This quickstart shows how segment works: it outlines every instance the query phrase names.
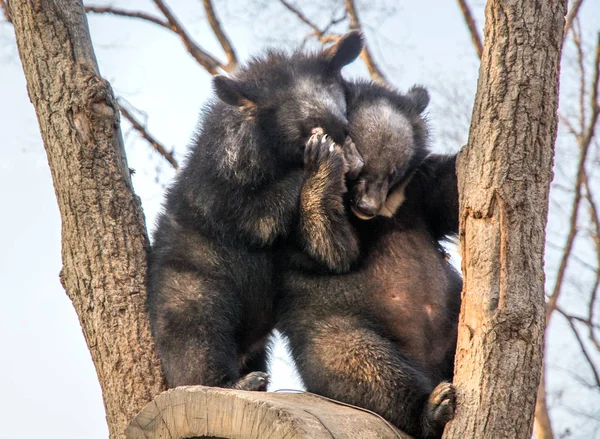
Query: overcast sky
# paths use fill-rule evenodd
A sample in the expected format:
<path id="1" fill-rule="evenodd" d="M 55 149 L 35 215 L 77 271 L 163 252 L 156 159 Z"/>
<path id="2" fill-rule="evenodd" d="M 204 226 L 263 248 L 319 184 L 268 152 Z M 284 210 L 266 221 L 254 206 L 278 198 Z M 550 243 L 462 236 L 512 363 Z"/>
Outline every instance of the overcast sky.
<path id="1" fill-rule="evenodd" d="M 30 438 L 107 438 L 107 431 L 101 395 L 93 364 L 74 311 L 58 280 L 60 267 L 60 219 L 47 162 L 34 112 L 29 100 L 10 25 L 2 24 L 0 29 L 0 127 L 2 134 L 0 161 L 0 271 L 0 384 L 1 438 L 21 439 Z M 429 115 L 435 134 L 457 134 L 459 139 L 453 146 L 466 142 L 467 134 L 463 121 L 469 114 L 476 82 L 478 62 L 456 1 L 443 0 L 403 2 L 393 12 L 370 8 L 384 2 L 358 1 L 363 14 L 366 34 L 377 59 L 392 81 L 403 90 L 418 82 L 431 88 L 433 97 Z M 198 111 L 210 94 L 209 76 L 189 56 L 178 39 L 167 31 L 145 23 L 108 16 L 91 16 L 89 22 L 101 74 L 112 83 L 115 93 L 147 112 L 150 131 L 182 158 L 197 119 Z M 241 58 L 260 53 L 269 43 L 268 38 L 300 42 L 308 31 L 272 1 L 253 2 L 272 5 L 256 16 L 246 14 L 243 2 L 215 0 L 215 6 Z M 164 189 L 173 174 L 142 140 L 125 130 L 129 166 L 135 169 L 134 186 L 143 201 L 148 228 L 152 229 Z M 195 39 L 215 54 L 221 54 L 203 18 L 200 2 L 170 0 L 170 4 L 178 16 L 184 19 Z M 272 388 L 297 388 L 299 384 L 279 354 Z M 585 1 L 581 14 L 589 30 L 600 28 L 600 1 Z M 450 126 L 440 123 L 448 110 L 440 90 L 460 92 L 453 108 L 459 121 Z M 150 2 L 111 0 L 110 4 L 129 9 L 154 10 Z M 479 27 L 483 27 L 483 0 L 472 1 Z M 358 64 L 346 70 L 348 75 L 366 75 L 365 69 Z"/>

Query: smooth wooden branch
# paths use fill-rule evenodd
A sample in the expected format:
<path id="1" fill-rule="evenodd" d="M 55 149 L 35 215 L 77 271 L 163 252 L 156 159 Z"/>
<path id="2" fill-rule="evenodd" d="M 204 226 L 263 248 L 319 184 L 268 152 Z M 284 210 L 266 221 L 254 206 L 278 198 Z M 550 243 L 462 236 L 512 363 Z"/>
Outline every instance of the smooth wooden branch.
<path id="1" fill-rule="evenodd" d="M 169 390 L 160 394 L 151 402 L 147 404 L 131 422 L 125 432 L 127 439 L 150 439 L 167 438 L 172 439 L 196 437 L 203 438 L 232 438 L 255 439 L 273 438 L 284 439 L 304 438 L 319 439 L 343 438 L 354 439 L 411 439 L 411 437 L 399 431 L 376 415 L 307 393 L 276 393 L 254 392 L 197 386 L 186 386 Z"/>

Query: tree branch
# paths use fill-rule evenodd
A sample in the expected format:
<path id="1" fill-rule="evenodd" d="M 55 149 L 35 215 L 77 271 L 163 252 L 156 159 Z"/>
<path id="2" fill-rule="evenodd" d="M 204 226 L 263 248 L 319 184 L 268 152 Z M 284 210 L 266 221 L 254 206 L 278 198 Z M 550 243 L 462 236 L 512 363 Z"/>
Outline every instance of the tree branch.
<path id="1" fill-rule="evenodd" d="M 9 12 L 7 4 L 5 1 L 6 0 L 0 0 L 0 7 L 2 8 L 6 21 L 10 23 L 12 22 Z"/>
<path id="2" fill-rule="evenodd" d="M 221 24 L 218 19 L 214 10 L 213 5 L 211 0 L 203 0 L 204 6 L 209 23 L 214 33 L 226 54 L 229 63 L 223 69 L 229 71 L 238 65 L 238 61 L 237 56 L 235 51 L 223 29 Z"/>
<path id="3" fill-rule="evenodd" d="M 147 13 L 136 11 L 129 11 L 108 6 L 86 6 L 85 8 L 86 12 L 101 14 L 108 14 L 125 17 L 132 18 L 136 18 L 151 22 L 164 28 L 171 29 L 168 22 L 164 21 L 159 18 Z"/>
<path id="4" fill-rule="evenodd" d="M 308 19 L 299 9 L 292 5 L 286 0 L 280 0 L 281 4 L 300 19 L 304 23 L 310 27 L 313 31 L 312 35 L 316 36 L 319 41 L 324 44 L 337 41 L 340 37 L 337 35 L 328 35 L 323 31 L 320 30 L 317 25 Z"/>
<path id="5" fill-rule="evenodd" d="M 564 31 L 563 36 L 563 40 L 567 38 L 568 33 L 571 29 L 573 21 L 577 15 L 580 8 L 582 4 L 583 0 L 573 0 L 571 7 L 569 10 L 565 20 Z"/>
<path id="6" fill-rule="evenodd" d="M 361 54 L 361 58 L 365 64 L 372 78 L 376 81 L 384 83 L 388 82 L 385 76 L 374 60 L 368 46 L 365 40 L 364 48 Z M 355 5 L 354 0 L 345 0 L 346 10 L 350 19 L 350 29 L 362 31 L 362 29 Z"/>
<path id="7" fill-rule="evenodd" d="M 141 136 L 162 156 L 170 163 L 173 168 L 177 170 L 179 167 L 178 163 L 171 153 L 168 152 L 165 147 L 152 136 L 147 130 L 146 124 L 140 123 L 119 101 L 118 106 L 121 113 L 131 124 L 136 131 L 138 131 Z"/>
<path id="8" fill-rule="evenodd" d="M 220 69 L 226 70 L 226 66 L 196 44 L 185 30 L 181 24 L 162 0 L 154 0 L 154 2 L 161 11 L 169 23 L 169 28 L 179 36 L 190 54 L 206 71 L 212 75 L 218 74 Z"/>
<path id="9" fill-rule="evenodd" d="M 582 186 L 585 179 L 585 165 L 589 148 L 592 142 L 596 125 L 600 111 L 600 106 L 598 102 L 598 88 L 600 73 L 600 33 L 598 33 L 598 39 L 595 54 L 594 71 L 591 95 L 591 103 L 592 111 L 587 127 L 582 134 L 582 136 L 577 136 L 580 149 L 580 155 L 578 167 L 575 191 L 575 197 L 573 203 L 569 232 L 560 264 L 554 288 L 547 305 L 546 325 L 550 322 L 551 315 L 557 304 L 558 299 L 562 289 L 562 284 L 568 261 L 572 248 L 576 233 L 577 219 L 581 196 Z"/>
<path id="10" fill-rule="evenodd" d="M 459 5 L 468 28 L 471 36 L 472 41 L 476 51 L 478 58 L 481 59 L 483 50 L 483 44 L 473 17 L 470 9 L 466 1 L 467 0 L 458 0 Z"/>
<path id="11" fill-rule="evenodd" d="M 582 352 L 587 361 L 594 376 L 597 388 L 600 388 L 600 374 L 597 369 L 593 361 L 587 352 L 586 348 L 573 322 L 573 318 L 557 306 L 556 311 L 560 313 L 566 319 L 574 334 L 580 346 Z"/>

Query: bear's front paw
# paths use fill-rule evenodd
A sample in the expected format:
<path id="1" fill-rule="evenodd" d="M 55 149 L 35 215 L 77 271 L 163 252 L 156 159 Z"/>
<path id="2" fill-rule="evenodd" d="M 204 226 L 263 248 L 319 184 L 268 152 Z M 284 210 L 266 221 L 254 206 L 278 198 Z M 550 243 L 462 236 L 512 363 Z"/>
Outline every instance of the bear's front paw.
<path id="1" fill-rule="evenodd" d="M 454 417 L 456 405 L 456 392 L 452 383 L 446 382 L 442 382 L 436 386 L 430 395 L 426 404 L 424 416 L 424 422 L 426 431 L 432 436 L 436 437 L 442 433 L 446 423 L 452 420 Z"/>
<path id="2" fill-rule="evenodd" d="M 266 391 L 267 387 L 269 383 L 269 375 L 266 373 L 257 371 L 249 373 L 243 377 L 235 384 L 234 388 L 239 390 L 260 391 Z"/>
<path id="3" fill-rule="evenodd" d="M 348 166 L 342 148 L 338 145 L 324 132 L 322 128 L 315 128 L 312 135 L 306 145 L 304 156 L 304 165 L 307 175 L 318 174 L 335 178 L 335 176 L 343 175 L 348 171 Z"/>

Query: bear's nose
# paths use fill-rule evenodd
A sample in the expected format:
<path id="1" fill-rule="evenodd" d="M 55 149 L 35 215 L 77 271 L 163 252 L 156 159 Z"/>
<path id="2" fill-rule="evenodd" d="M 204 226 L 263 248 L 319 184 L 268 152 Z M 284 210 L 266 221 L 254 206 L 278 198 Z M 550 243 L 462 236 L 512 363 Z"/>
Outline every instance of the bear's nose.
<path id="1" fill-rule="evenodd" d="M 379 205 L 373 199 L 367 198 L 363 198 L 358 201 L 356 206 L 360 212 L 366 216 L 372 217 L 376 215 L 379 211 Z"/>

